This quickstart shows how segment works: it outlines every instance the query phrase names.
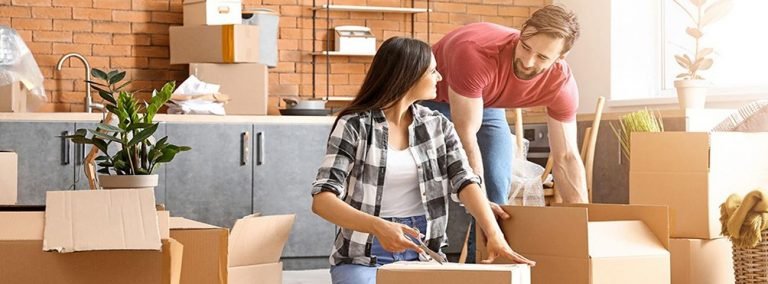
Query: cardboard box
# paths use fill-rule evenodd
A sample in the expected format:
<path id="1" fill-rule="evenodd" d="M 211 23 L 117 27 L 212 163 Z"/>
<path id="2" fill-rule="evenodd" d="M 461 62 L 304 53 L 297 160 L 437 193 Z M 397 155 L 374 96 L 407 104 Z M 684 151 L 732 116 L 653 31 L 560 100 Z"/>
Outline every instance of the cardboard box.
<path id="1" fill-rule="evenodd" d="M 64 252 L 103 250 L 161 250 L 161 235 L 155 206 L 154 191 L 150 189 L 115 189 L 109 190 L 62 191 L 48 191 L 46 195 L 45 230 L 44 235 L 43 250 Z"/>
<path id="2" fill-rule="evenodd" d="M 18 157 L 16 153 L 12 152 L 6 152 L 0 151 L 0 205 L 12 205 L 17 202 L 18 186 Z"/>
<path id="3" fill-rule="evenodd" d="M 529 284 L 531 277 L 529 265 L 489 265 L 448 263 L 443 265 L 433 262 L 396 262 L 378 268 L 376 275 L 376 284 L 424 283 L 457 284 L 471 283 L 498 284 Z"/>
<path id="4" fill-rule="evenodd" d="M 203 26 L 171 26 L 169 32 L 170 58 L 170 64 L 203 63 L 259 63 L 259 26 L 236 24 L 233 25 Z"/>
<path id="5" fill-rule="evenodd" d="M 727 239 L 722 238 L 712 240 L 690 239 L 670 239 L 671 269 L 672 267 L 672 284 L 712 284 L 735 283 L 734 268 L 732 254 L 732 243 Z"/>
<path id="6" fill-rule="evenodd" d="M 161 251 L 146 250 L 142 251 L 94 251 L 67 253 L 46 252 L 42 250 L 43 244 L 43 232 L 46 221 L 44 211 L 33 212 L 0 212 L 0 263 L 0 278 L 2 283 L 44 283 L 48 284 L 97 283 L 131 284 L 136 283 L 178 283 L 181 266 L 181 260 L 183 247 L 173 239 L 163 239 Z M 167 216 L 167 211 L 157 213 Z M 163 230 L 168 231 L 166 226 Z"/>
<path id="7" fill-rule="evenodd" d="M 242 0 L 185 0 L 183 3 L 183 26 L 215 25 L 238 24 L 242 23 L 241 15 L 242 9 Z"/>
<path id="8" fill-rule="evenodd" d="M 228 252 L 228 230 L 226 229 L 179 217 L 174 217 L 170 219 L 170 236 L 184 245 L 183 266 L 181 272 L 181 284 L 188 284 L 198 283 L 205 284 L 212 284 L 217 283 L 224 284 L 228 284 L 227 275 L 228 264 L 227 262 Z"/>
<path id="9" fill-rule="evenodd" d="M 0 112 L 26 112 L 27 106 L 27 98 L 28 92 L 19 81 L 14 81 L 12 83 L 0 86 Z"/>
<path id="10" fill-rule="evenodd" d="M 668 250 L 669 238 L 668 215 L 666 207 L 657 206 L 609 205 L 588 204 L 557 207 L 538 207 L 502 206 L 513 218 L 501 221 L 501 227 L 507 241 L 515 251 L 537 262 L 536 266 L 532 268 L 532 283 L 540 284 L 551 283 L 639 283 L 653 283 L 657 284 L 670 283 L 670 258 Z M 485 236 L 478 235 L 477 258 L 486 260 Z M 505 259 L 497 262 L 504 263 Z"/>
<path id="11" fill-rule="evenodd" d="M 768 133 L 748 133 L 726 132 L 705 133 L 689 132 L 665 132 L 661 133 L 634 133 L 632 137 L 629 182 L 630 204 L 656 204 L 669 206 L 670 210 L 671 238 L 687 238 L 710 239 L 718 238 L 721 230 L 719 205 L 732 193 L 744 194 L 757 188 L 768 188 L 768 146 Z"/>
<path id="12" fill-rule="evenodd" d="M 222 228 L 178 217 L 171 218 L 171 236 L 184 245 L 184 264 L 181 274 L 181 283 L 198 283 L 203 284 L 220 283 L 277 284 L 282 283 L 282 263 L 279 262 L 283 248 L 288 238 L 295 216 L 291 215 L 280 215 L 259 217 L 250 215 L 236 221 L 231 234 L 227 238 L 227 230 Z"/>
<path id="13" fill-rule="evenodd" d="M 189 69 L 190 75 L 194 75 L 199 79 L 206 82 L 221 85 L 220 93 L 229 96 L 230 101 L 224 105 L 227 115 L 267 115 L 268 89 L 268 70 L 266 65 L 255 63 L 225 64 L 204 63 L 192 63 Z"/>

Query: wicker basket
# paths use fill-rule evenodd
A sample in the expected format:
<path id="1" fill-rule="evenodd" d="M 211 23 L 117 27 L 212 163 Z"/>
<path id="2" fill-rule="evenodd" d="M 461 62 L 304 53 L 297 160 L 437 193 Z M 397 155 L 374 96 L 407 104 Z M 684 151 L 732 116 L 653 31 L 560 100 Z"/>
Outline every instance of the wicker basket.
<path id="1" fill-rule="evenodd" d="M 762 240 L 755 248 L 741 248 L 733 247 L 733 255 L 734 265 L 736 284 L 768 284 L 768 230 L 761 231 Z"/>

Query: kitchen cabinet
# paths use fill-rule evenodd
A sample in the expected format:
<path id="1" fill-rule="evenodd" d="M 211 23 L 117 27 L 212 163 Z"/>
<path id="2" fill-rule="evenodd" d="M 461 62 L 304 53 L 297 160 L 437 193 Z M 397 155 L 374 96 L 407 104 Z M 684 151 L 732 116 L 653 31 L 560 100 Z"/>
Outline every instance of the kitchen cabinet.
<path id="1" fill-rule="evenodd" d="M 16 152 L 18 156 L 18 204 L 31 205 L 45 204 L 45 191 L 74 189 L 73 144 L 67 140 L 57 137 L 63 134 L 74 132 L 74 122 L 9 122 L 1 121 L 0 126 L 0 150 L 11 150 Z"/>
<path id="2" fill-rule="evenodd" d="M 253 171 L 252 162 L 247 153 L 253 144 L 248 138 L 253 130 L 252 124 L 213 124 L 191 123 L 166 123 L 166 130 L 169 143 L 192 147 L 191 151 L 179 153 L 171 163 L 163 165 L 167 177 L 165 191 L 167 208 L 173 216 L 183 217 L 222 227 L 231 228 L 235 220 L 252 213 L 252 201 Z"/>
<path id="3" fill-rule="evenodd" d="M 316 215 L 311 210 L 312 199 L 311 186 L 326 150 L 327 139 L 331 124 L 294 124 L 290 125 L 274 124 L 255 124 L 254 129 L 254 161 L 253 174 L 254 178 L 253 211 L 267 215 L 296 213 L 295 225 L 283 253 L 283 258 L 300 257 L 305 258 L 312 257 L 321 259 L 321 263 L 328 266 L 327 258 L 330 253 L 335 233 L 335 226 Z M 292 264 L 285 262 L 288 268 Z"/>

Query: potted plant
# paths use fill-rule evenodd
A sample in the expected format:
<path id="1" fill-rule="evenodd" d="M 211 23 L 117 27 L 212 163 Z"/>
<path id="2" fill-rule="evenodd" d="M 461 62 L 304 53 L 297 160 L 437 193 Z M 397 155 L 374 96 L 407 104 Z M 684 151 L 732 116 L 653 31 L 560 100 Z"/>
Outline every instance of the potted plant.
<path id="1" fill-rule="evenodd" d="M 618 123 L 619 126 L 615 126 L 611 121 L 610 125 L 620 144 L 622 153 L 627 160 L 629 160 L 631 147 L 630 143 L 631 133 L 636 132 L 664 132 L 663 120 L 660 114 L 661 113 L 649 111 L 648 109 L 643 109 L 623 115 L 619 118 Z"/>
<path id="2" fill-rule="evenodd" d="M 158 178 L 154 172 L 159 164 L 171 162 L 177 153 L 190 150 L 190 147 L 170 144 L 167 136 L 156 140 L 152 137 L 160 125 L 152 120 L 162 106 L 170 99 L 175 87 L 175 81 L 167 82 L 160 90 L 154 90 L 151 98 L 148 102 L 140 103 L 133 93 L 122 90 L 129 82 L 118 85 L 125 76 L 125 71 L 116 71 L 104 72 L 98 69 L 92 69 L 92 76 L 105 82 L 89 82 L 104 101 L 106 113 L 106 118 L 99 123 L 95 129 L 79 129 L 72 135 L 64 136 L 73 142 L 79 144 L 92 144 L 101 154 L 94 159 L 99 167 L 99 185 L 103 188 L 133 188 L 156 187 Z M 115 123 L 109 123 L 112 118 L 116 118 Z"/>
<path id="3" fill-rule="evenodd" d="M 692 9 L 680 2 L 683 0 L 674 0 L 675 3 L 683 9 L 693 22 L 693 26 L 686 28 L 686 33 L 695 39 L 695 48 L 692 57 L 687 54 L 675 55 L 676 62 L 686 70 L 676 76 L 677 80 L 675 80 L 674 85 L 677 91 L 678 99 L 681 109 L 692 108 L 703 108 L 706 101 L 707 83 L 701 75 L 699 71 L 710 69 L 713 63 L 711 56 L 713 49 L 701 47 L 700 41 L 704 33 L 705 27 L 723 18 L 731 9 L 733 4 L 731 0 L 708 1 L 706 0 L 689 0 L 693 7 Z"/>

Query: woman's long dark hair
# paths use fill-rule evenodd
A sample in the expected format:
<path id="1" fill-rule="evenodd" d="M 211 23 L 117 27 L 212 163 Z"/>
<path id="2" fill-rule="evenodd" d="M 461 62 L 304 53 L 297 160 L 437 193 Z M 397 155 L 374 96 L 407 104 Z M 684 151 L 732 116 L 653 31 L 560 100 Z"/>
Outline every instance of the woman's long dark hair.
<path id="1" fill-rule="evenodd" d="M 351 103 L 338 114 L 337 119 L 345 115 L 390 107 L 400 100 L 416 83 L 426 71 L 430 64 L 432 51 L 428 44 L 420 40 L 401 37 L 392 37 L 383 42 L 373 59 L 371 66 L 357 95 Z"/>

